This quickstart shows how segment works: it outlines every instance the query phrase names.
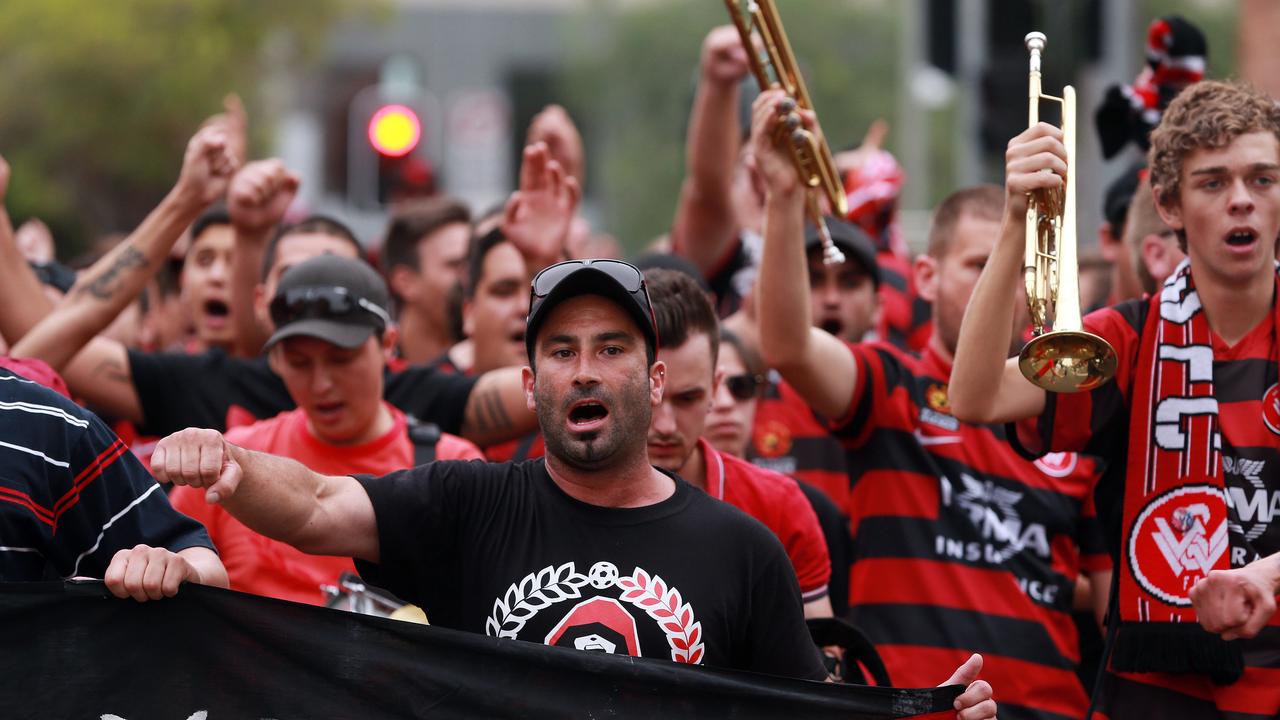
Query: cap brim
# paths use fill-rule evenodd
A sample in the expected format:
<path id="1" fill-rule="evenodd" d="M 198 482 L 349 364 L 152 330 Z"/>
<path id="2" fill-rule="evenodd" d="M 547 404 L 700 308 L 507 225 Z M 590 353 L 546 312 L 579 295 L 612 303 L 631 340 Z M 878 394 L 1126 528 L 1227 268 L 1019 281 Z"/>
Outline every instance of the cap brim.
<path id="1" fill-rule="evenodd" d="M 847 258 L 857 261 L 870 276 L 877 287 L 880 283 L 881 278 L 877 260 L 873 251 L 868 247 L 861 247 L 856 244 L 833 238 L 833 243 Z M 816 236 L 806 239 L 805 246 L 806 252 L 810 251 L 821 246 L 821 239 Z"/>
<path id="2" fill-rule="evenodd" d="M 313 337 L 347 349 L 354 349 L 374 335 L 375 329 L 370 326 L 336 322 L 328 319 L 314 318 L 293 322 L 278 330 L 272 335 L 264 346 L 264 351 L 269 349 L 279 342 L 292 337 Z"/>

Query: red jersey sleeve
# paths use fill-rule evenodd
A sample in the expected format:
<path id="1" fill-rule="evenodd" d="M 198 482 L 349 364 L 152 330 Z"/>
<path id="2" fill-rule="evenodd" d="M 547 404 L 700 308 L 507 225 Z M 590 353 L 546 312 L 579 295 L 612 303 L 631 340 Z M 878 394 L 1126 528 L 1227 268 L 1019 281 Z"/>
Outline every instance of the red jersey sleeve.
<path id="1" fill-rule="evenodd" d="M 857 449 L 866 443 L 876 426 L 885 425 L 911 427 L 915 411 L 908 392 L 908 373 L 899 356 L 900 351 L 883 342 L 846 344 L 855 361 L 857 374 L 854 389 L 845 415 L 830 422 L 830 428 L 847 450 Z"/>

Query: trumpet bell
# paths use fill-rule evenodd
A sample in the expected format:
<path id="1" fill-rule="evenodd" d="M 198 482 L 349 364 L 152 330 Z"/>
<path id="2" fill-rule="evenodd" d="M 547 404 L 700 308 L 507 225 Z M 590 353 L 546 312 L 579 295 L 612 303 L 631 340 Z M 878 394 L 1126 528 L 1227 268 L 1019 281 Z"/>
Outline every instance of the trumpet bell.
<path id="1" fill-rule="evenodd" d="M 1058 393 L 1071 393 L 1091 390 L 1109 381 L 1116 372 L 1118 359 L 1114 348 L 1102 337 L 1080 330 L 1062 330 L 1047 333 L 1034 338 L 1022 350 L 1019 357 L 1019 367 L 1023 375 L 1031 382 L 1047 391 Z"/>

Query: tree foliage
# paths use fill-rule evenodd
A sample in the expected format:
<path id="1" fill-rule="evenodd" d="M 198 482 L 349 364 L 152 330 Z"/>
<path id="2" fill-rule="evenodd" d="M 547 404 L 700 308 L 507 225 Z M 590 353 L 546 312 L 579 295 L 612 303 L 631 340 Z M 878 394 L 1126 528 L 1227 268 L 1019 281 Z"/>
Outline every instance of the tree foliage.
<path id="1" fill-rule="evenodd" d="M 105 3 L 76 0 L 7 0 L 0 5 L 0 149 L 14 168 L 8 206 L 16 219 L 38 215 L 54 228 L 64 257 L 94 234 L 130 229 L 157 202 L 176 177 L 184 145 L 202 119 L 220 110 L 223 95 L 238 91 L 253 112 L 254 93 L 265 71 L 263 45 L 268 40 L 297 50 L 292 57 L 304 57 L 351 0 L 309 0 L 303 4 L 281 0 L 114 0 Z"/>

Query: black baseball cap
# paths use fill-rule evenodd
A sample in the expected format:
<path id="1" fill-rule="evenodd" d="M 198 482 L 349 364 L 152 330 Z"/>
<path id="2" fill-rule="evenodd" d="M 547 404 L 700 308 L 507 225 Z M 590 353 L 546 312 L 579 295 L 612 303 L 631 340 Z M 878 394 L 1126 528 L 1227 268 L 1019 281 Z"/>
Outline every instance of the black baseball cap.
<path id="1" fill-rule="evenodd" d="M 530 310 L 526 328 L 526 342 L 527 354 L 532 365 L 538 331 L 555 306 L 567 299 L 583 295 L 598 295 L 613 301 L 631 316 L 644 334 L 649 349 L 656 354 L 658 339 L 652 308 L 642 272 L 632 264 L 623 261 L 610 259 L 585 259 L 562 262 L 545 268 L 534 277 L 531 286 Z"/>
<path id="2" fill-rule="evenodd" d="M 324 254 L 307 260 L 287 270 L 281 278 L 275 295 L 270 304 L 270 315 L 277 329 L 264 346 L 264 350 L 287 338 L 297 336 L 315 337 L 344 348 L 358 347 L 376 333 L 383 333 L 391 321 L 386 308 L 390 302 L 387 287 L 379 274 L 364 261 L 330 254 Z"/>
<path id="3" fill-rule="evenodd" d="M 824 217 L 834 244 L 845 254 L 846 258 L 857 261 L 871 277 L 875 286 L 879 288 L 881 276 L 876 258 L 875 246 L 870 237 L 859 226 L 829 215 Z M 807 222 L 805 230 L 805 247 L 807 251 L 821 246 L 821 237 L 816 225 Z"/>

